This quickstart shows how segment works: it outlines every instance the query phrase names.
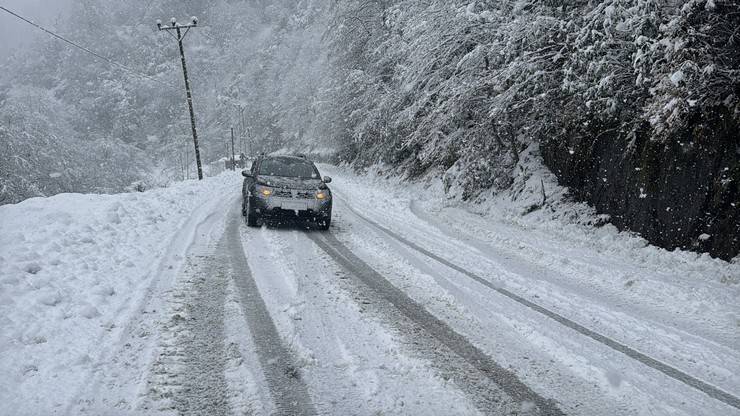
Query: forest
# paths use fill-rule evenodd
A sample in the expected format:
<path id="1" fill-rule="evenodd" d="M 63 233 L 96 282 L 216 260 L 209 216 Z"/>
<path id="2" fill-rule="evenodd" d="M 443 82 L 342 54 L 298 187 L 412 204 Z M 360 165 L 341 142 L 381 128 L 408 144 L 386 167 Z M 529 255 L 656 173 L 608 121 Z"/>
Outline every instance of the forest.
<path id="1" fill-rule="evenodd" d="M 300 152 L 362 169 L 379 165 L 410 180 L 436 176 L 449 185 L 449 197 L 475 201 L 484 191 L 502 191 L 512 186 L 522 152 L 534 149 L 575 200 L 588 202 L 619 228 L 636 232 L 658 246 L 703 251 L 728 260 L 740 254 L 740 5 L 736 0 L 502 0 L 293 0 L 289 1 L 183 0 L 108 2 L 98 0 L 75 0 L 67 18 L 56 29 L 64 36 L 136 71 L 126 70 L 47 37 L 8 57 L 0 66 L 0 205 L 62 192 L 116 192 L 162 186 L 182 178 L 193 156 L 177 46 L 171 37 L 156 31 L 155 20 L 198 16 L 200 25 L 189 33 L 185 42 L 205 163 L 226 157 L 230 129 L 235 127 L 239 150 L 252 154 L 263 152 Z"/>

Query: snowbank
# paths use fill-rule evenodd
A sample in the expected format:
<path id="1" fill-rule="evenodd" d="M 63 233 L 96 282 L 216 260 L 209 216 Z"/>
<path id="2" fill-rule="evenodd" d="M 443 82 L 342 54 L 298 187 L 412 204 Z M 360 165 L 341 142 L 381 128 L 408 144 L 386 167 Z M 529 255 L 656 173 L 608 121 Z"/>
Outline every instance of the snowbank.
<path id="1" fill-rule="evenodd" d="M 653 266 L 662 265 L 675 270 L 677 262 L 699 273 L 694 277 L 704 280 L 740 283 L 740 257 L 728 262 L 700 253 L 677 249 L 672 251 L 651 245 L 637 234 L 627 231 L 621 232 L 609 223 L 610 217 L 605 214 L 599 214 L 587 204 L 570 199 L 568 187 L 559 186 L 557 178 L 544 164 L 537 145 L 531 145 L 521 154 L 511 188 L 499 193 L 490 190 L 483 193 L 472 201 L 462 201 L 464 189 L 453 181 L 446 181 L 446 174 L 434 170 L 418 181 L 410 182 L 397 175 L 397 171 L 389 166 L 377 165 L 366 169 L 361 176 L 346 166 L 321 165 L 321 170 L 329 174 L 341 175 L 351 187 L 371 187 L 384 190 L 392 188 L 396 205 L 407 205 L 411 202 L 422 204 L 427 211 L 436 212 L 446 209 L 456 209 L 493 221 L 500 221 L 526 229 L 534 229 L 551 234 L 556 238 L 567 240 L 572 244 L 605 254 L 612 253 L 637 264 Z M 379 199 L 370 197 L 376 205 Z M 712 271 L 707 274 L 702 271 Z"/>
<path id="2" fill-rule="evenodd" d="M 119 330 L 133 314 L 141 313 L 136 306 L 148 287 L 162 270 L 180 267 L 172 258 L 163 259 L 163 255 L 175 242 L 185 250 L 189 241 L 172 241 L 184 227 L 194 227 L 192 219 L 205 206 L 223 201 L 228 193 L 238 194 L 239 177 L 229 172 L 202 182 L 192 181 L 178 183 L 168 188 L 138 193 L 107 195 L 60 194 L 49 198 L 33 198 L 17 204 L 0 206 L 0 357 L 0 401 L 8 414 L 33 414 L 40 409 L 55 409 L 62 414 L 73 393 L 82 387 L 89 373 L 119 335 Z"/>

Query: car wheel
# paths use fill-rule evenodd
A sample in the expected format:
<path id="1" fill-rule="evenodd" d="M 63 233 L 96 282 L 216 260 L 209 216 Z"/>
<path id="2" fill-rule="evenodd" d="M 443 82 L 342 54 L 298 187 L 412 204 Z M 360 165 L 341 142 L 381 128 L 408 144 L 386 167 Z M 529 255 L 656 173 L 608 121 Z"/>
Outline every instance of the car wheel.
<path id="1" fill-rule="evenodd" d="M 329 229 L 331 224 L 331 216 L 326 216 L 328 217 L 323 218 L 316 222 L 319 229 L 324 231 Z"/>
<path id="2" fill-rule="evenodd" d="M 255 215 L 247 215 L 247 225 L 250 227 L 258 227 L 258 217 Z"/>
<path id="3" fill-rule="evenodd" d="M 259 218 L 257 214 L 253 212 L 250 202 L 248 204 L 245 211 L 247 225 L 250 227 L 257 227 L 258 225 L 258 220 Z"/>

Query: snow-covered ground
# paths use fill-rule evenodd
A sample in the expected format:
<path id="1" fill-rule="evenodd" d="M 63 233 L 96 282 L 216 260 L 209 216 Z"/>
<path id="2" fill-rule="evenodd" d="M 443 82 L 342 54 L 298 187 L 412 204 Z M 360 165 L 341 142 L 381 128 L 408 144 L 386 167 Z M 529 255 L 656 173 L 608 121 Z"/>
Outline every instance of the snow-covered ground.
<path id="1" fill-rule="evenodd" d="M 189 181 L 164 189 L 116 195 L 63 194 L 47 198 L 33 198 L 18 204 L 0 207 L 0 400 L 3 414 L 36 414 L 63 413 L 78 390 L 86 388 L 94 371 L 106 365 L 113 346 L 133 316 L 139 314 L 141 304 L 158 285 L 167 285 L 180 266 L 184 255 L 193 240 L 196 226 L 221 208 L 224 196 L 233 194 L 240 181 L 232 175 L 222 175 L 200 183 Z"/>
<path id="2" fill-rule="evenodd" d="M 551 175 L 540 167 L 533 149 L 522 158 L 521 174 L 512 191 L 472 204 L 446 198 L 440 179 L 411 184 L 372 170 L 361 176 L 345 168 L 322 166 L 322 173 L 334 177 L 334 223 L 328 234 L 293 226 L 247 228 L 238 213 L 241 177 L 230 172 L 203 181 L 180 183 L 170 188 L 122 195 L 61 195 L 0 208 L 0 401 L 6 414 L 287 414 L 358 415 L 495 414 L 644 415 L 740 415 L 735 401 L 740 394 L 740 265 L 686 252 L 670 252 L 646 245 L 644 240 L 606 225 L 586 206 L 566 201 Z M 541 204 L 543 184 L 548 202 Z"/>
<path id="3" fill-rule="evenodd" d="M 521 175 L 511 192 L 496 196 L 484 196 L 476 205 L 445 198 L 442 181 L 432 180 L 411 185 L 397 178 L 389 180 L 378 167 L 358 176 L 345 169 L 324 166 L 326 172 L 342 178 L 333 187 L 340 201 L 336 227 L 337 237 L 378 270 L 384 270 L 392 282 L 464 334 L 500 363 L 516 368 L 527 384 L 563 403 L 567 414 L 736 414 L 739 409 L 729 407 L 621 353 L 608 348 L 512 301 L 394 240 L 363 217 L 393 231 L 429 251 L 484 278 L 490 282 L 618 342 L 737 396 L 740 392 L 740 262 L 726 262 L 691 252 L 670 252 L 646 244 L 645 240 L 608 225 L 593 227 L 602 220 L 585 205 L 566 201 L 554 178 L 529 154 L 523 158 Z M 543 207 L 525 215 L 542 200 L 543 182 L 549 202 Z"/>

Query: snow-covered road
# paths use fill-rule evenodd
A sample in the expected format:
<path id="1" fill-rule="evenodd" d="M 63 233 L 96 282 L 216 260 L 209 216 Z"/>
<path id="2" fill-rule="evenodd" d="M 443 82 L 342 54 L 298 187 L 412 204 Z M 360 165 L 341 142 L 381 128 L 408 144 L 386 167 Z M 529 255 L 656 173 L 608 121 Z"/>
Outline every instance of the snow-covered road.
<path id="1" fill-rule="evenodd" d="M 2 316 L 0 401 L 8 414 L 167 414 L 472 415 L 477 414 L 560 415 L 740 415 L 740 266 L 694 254 L 659 250 L 612 228 L 574 225 L 543 214 L 515 215 L 491 201 L 487 213 L 473 212 L 476 207 L 444 200 L 439 183 L 411 185 L 322 165 L 334 179 L 334 224 L 328 233 L 299 226 L 248 228 L 239 213 L 240 178 L 229 173 L 205 181 L 132 196 L 60 196 L 1 208 L 0 309 Z M 28 208 L 47 222 L 26 219 Z"/>

